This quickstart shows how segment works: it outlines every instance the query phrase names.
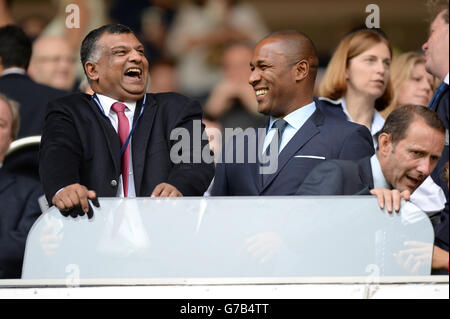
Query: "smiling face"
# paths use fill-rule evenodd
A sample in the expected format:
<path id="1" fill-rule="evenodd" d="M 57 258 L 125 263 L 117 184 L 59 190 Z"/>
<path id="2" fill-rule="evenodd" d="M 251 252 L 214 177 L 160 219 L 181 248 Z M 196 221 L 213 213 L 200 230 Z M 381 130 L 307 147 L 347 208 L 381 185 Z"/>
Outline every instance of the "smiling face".
<path id="1" fill-rule="evenodd" d="M 393 187 L 401 192 L 408 189 L 411 193 L 428 177 L 435 167 L 441 155 L 444 143 L 444 134 L 426 124 L 424 120 L 420 119 L 416 119 L 409 127 L 406 132 L 406 136 L 395 144 L 390 140 L 390 136 L 386 133 L 382 133 L 379 138 L 379 148 L 378 155 L 383 173 L 386 179 Z"/>
<path id="2" fill-rule="evenodd" d="M 391 55 L 388 46 L 384 43 L 380 42 L 372 46 L 368 49 L 350 60 L 346 72 L 347 90 L 347 94 L 361 94 L 369 97 L 375 100 L 382 96 L 387 86 L 389 79 L 389 69 L 391 61 Z"/>
<path id="3" fill-rule="evenodd" d="M 99 38 L 96 49 L 100 50 L 100 57 L 97 63 L 88 61 L 85 65 L 86 71 L 91 81 L 91 86 L 94 92 L 105 95 L 123 102 L 136 101 L 142 98 L 146 91 L 148 78 L 148 62 L 144 54 L 144 50 L 143 46 L 132 33 L 113 34 L 105 33 Z"/>
<path id="4" fill-rule="evenodd" d="M 422 47 L 425 57 L 426 62 L 425 66 L 428 72 L 443 80 L 446 75 L 449 71 L 449 24 L 443 19 L 444 12 L 443 10 L 435 19 L 430 26 L 429 37 L 426 43 Z"/>
<path id="5" fill-rule="evenodd" d="M 417 63 L 413 68 L 409 79 L 407 79 L 399 86 L 397 94 L 397 105 L 411 104 L 418 105 L 427 106 L 431 100 L 433 93 L 433 76 L 427 72 L 423 63 Z"/>
<path id="6" fill-rule="evenodd" d="M 271 115 L 277 117 L 283 117 L 291 112 L 296 106 L 295 98 L 297 91 L 296 81 L 294 77 L 295 61 L 290 61 L 286 55 L 284 46 L 282 40 L 275 38 L 267 38 L 259 43 L 256 47 L 250 64 L 251 72 L 249 79 L 249 83 L 254 88 L 258 105 L 258 112 L 267 115 Z"/>

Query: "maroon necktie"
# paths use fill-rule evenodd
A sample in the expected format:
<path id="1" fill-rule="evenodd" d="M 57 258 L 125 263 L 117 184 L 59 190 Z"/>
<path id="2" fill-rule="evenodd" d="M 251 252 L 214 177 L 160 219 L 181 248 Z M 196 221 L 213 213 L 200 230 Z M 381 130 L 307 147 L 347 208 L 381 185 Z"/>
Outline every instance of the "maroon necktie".
<path id="1" fill-rule="evenodd" d="M 129 123 L 128 119 L 124 113 L 125 108 L 126 110 L 126 105 L 121 103 L 117 102 L 112 105 L 111 109 L 118 115 L 118 132 L 120 140 L 121 146 L 122 148 L 128 137 L 129 133 Z M 129 160 L 129 145 L 127 145 L 122 157 L 121 161 L 122 161 L 121 169 L 123 185 L 124 197 L 127 197 L 128 191 L 128 182 Z"/>

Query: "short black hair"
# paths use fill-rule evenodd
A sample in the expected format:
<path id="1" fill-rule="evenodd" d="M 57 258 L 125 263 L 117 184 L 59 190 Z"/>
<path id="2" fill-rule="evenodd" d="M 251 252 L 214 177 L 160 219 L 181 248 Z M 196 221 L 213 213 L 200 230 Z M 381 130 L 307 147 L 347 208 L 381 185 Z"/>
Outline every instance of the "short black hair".
<path id="1" fill-rule="evenodd" d="M 128 27 L 124 25 L 120 24 L 108 24 L 93 30 L 89 32 L 83 40 L 80 51 L 81 62 L 84 69 L 85 63 L 91 59 L 97 48 L 97 43 L 99 39 L 104 33 L 115 34 L 126 34 L 130 33 L 134 34 L 134 32 Z"/>
<path id="2" fill-rule="evenodd" d="M 403 105 L 394 110 L 387 118 L 383 127 L 379 134 L 386 133 L 390 135 L 391 140 L 394 145 L 406 137 L 406 134 L 409 127 L 414 121 L 420 118 L 430 127 L 444 134 L 445 134 L 446 129 L 444 124 L 436 113 L 426 107 L 415 105 Z"/>
<path id="3" fill-rule="evenodd" d="M 310 74 L 311 82 L 315 82 L 317 71 L 319 64 L 318 52 L 314 43 L 310 37 L 304 33 L 298 30 L 292 29 L 287 30 L 283 30 L 274 32 L 270 34 L 264 38 L 260 42 L 267 39 L 272 38 L 279 38 L 285 41 L 286 45 L 288 43 L 289 49 L 285 52 L 290 55 L 291 63 L 295 63 L 302 59 L 307 59 L 309 64 L 310 70 Z"/>
<path id="4" fill-rule="evenodd" d="M 1 61 L 3 68 L 14 67 L 14 66 L 23 68 L 26 70 L 28 67 L 30 61 L 32 49 L 32 45 L 30 40 L 21 28 L 17 26 L 13 25 L 8 25 L 0 28 L 0 55 Z"/>

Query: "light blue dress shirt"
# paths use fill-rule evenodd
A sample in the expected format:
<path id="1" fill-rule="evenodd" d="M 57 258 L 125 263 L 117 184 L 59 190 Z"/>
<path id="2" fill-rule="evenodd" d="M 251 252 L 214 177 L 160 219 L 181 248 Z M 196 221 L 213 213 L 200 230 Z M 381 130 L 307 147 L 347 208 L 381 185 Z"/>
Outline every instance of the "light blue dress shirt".
<path id="1" fill-rule="evenodd" d="M 280 153 L 298 131 L 311 116 L 315 112 L 316 108 L 315 101 L 309 104 L 299 108 L 285 116 L 284 119 L 288 124 L 285 129 L 282 136 L 281 141 L 279 152 Z M 278 118 L 270 116 L 269 129 L 266 135 L 263 146 L 263 152 L 265 152 L 273 138 L 276 133 L 276 129 L 273 128 L 273 124 Z"/>

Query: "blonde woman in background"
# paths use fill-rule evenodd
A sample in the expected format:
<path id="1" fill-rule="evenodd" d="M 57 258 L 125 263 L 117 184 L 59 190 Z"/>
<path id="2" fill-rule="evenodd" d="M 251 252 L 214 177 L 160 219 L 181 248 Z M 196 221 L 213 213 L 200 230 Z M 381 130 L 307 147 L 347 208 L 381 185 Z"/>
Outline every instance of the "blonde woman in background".
<path id="1" fill-rule="evenodd" d="M 425 58 L 420 54 L 416 52 L 407 52 L 395 57 L 392 62 L 390 71 L 394 95 L 392 100 L 388 107 L 380 113 L 385 118 L 396 108 L 401 105 L 410 104 L 426 106 L 430 103 L 434 90 L 437 86 L 437 82 L 435 78 L 425 70 Z"/>
<path id="2" fill-rule="evenodd" d="M 319 92 L 326 112 L 330 111 L 335 116 L 345 118 L 350 121 L 366 126 L 371 131 L 375 148 L 377 144 L 376 135 L 384 125 L 384 118 L 377 112 L 386 108 L 391 101 L 392 91 L 390 80 L 390 67 L 392 56 L 392 48 L 387 38 L 379 32 L 367 29 L 363 29 L 349 34 L 339 44 L 329 63 L 320 87 Z"/>

